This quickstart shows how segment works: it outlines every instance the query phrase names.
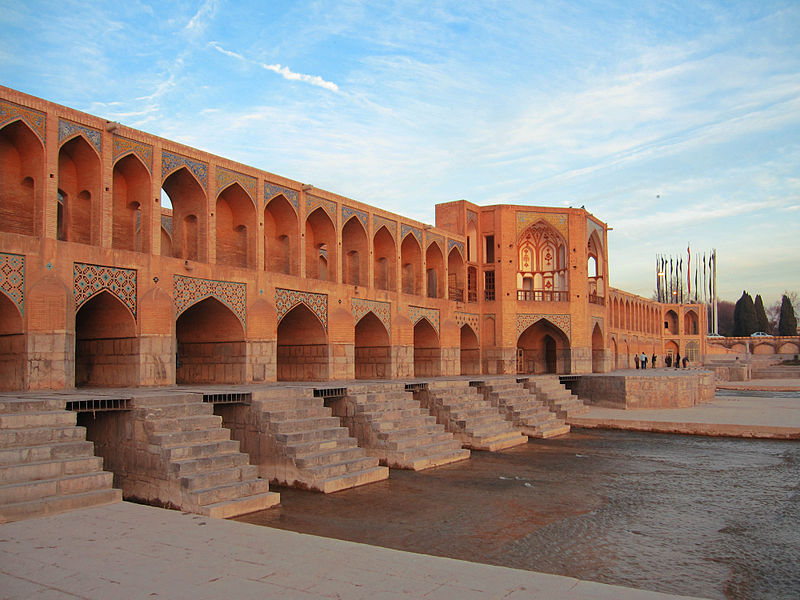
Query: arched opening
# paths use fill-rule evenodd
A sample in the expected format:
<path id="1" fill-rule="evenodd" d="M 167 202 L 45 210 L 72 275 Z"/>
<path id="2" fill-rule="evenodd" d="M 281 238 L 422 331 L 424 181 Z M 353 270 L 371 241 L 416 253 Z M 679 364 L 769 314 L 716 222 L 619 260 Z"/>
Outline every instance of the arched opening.
<path id="1" fill-rule="evenodd" d="M 533 290 L 518 289 L 518 300 L 527 301 L 569 301 L 568 282 L 568 265 L 566 259 L 566 242 L 559 232 L 543 221 L 539 221 L 526 229 L 518 238 L 518 276 L 518 281 L 533 277 Z"/>
<path id="2" fill-rule="evenodd" d="M 323 208 L 317 208 L 307 217 L 305 238 L 306 250 L 306 277 L 321 280 L 336 281 L 337 248 L 336 231 L 333 223 Z"/>
<path id="3" fill-rule="evenodd" d="M 16 305 L 4 294 L 0 292 L 0 390 L 4 391 L 25 389 L 25 379 L 26 359 L 27 355 L 22 315 Z"/>
<path id="4" fill-rule="evenodd" d="M 467 228 L 466 247 L 467 258 L 465 259 L 469 262 L 477 262 L 477 230 L 475 221 L 469 221 Z"/>
<path id="5" fill-rule="evenodd" d="M 439 337 L 431 324 L 424 317 L 414 325 L 414 377 L 434 377 L 441 375 L 441 351 L 439 343 Z"/>
<path id="6" fill-rule="evenodd" d="M 134 386 L 138 385 L 139 340 L 136 336 L 136 326 L 132 315 L 128 309 L 116 296 L 104 290 L 94 296 L 82 305 L 75 317 L 75 386 Z"/>
<path id="7" fill-rule="evenodd" d="M 442 286 L 444 279 L 444 261 L 441 250 L 436 242 L 429 244 L 426 254 L 427 282 L 427 297 L 432 298 L 444 298 L 444 290 Z"/>
<path id="8" fill-rule="evenodd" d="M 283 317 L 277 328 L 277 380 L 282 381 L 326 381 L 329 377 L 329 357 L 326 331 L 317 316 L 304 304 L 298 304 Z"/>
<path id="9" fill-rule="evenodd" d="M 685 313 L 684 318 L 684 333 L 687 335 L 699 335 L 699 325 L 698 314 L 694 310 L 690 310 Z"/>
<path id="10" fill-rule="evenodd" d="M 569 341 L 564 333 L 554 325 L 545 319 L 541 319 L 531 325 L 519 336 L 517 344 L 518 360 L 518 369 L 520 373 L 532 374 L 555 373 L 567 374 L 570 370 L 570 356 Z"/>
<path id="11" fill-rule="evenodd" d="M 603 335 L 598 323 L 595 323 L 592 334 L 592 373 L 599 373 L 604 372 L 604 367 L 605 349 L 603 341 Z"/>
<path id="12" fill-rule="evenodd" d="M 298 253 L 297 215 L 291 205 L 282 194 L 269 201 L 264 211 L 265 271 L 295 275 L 300 271 L 297 259 Z"/>
<path id="13" fill-rule="evenodd" d="M 42 204 L 42 187 L 41 183 L 43 154 L 43 149 L 39 139 L 24 122 L 17 120 L 0 129 L 0 231 L 32 236 L 38 233 L 37 226 Z"/>
<path id="14" fill-rule="evenodd" d="M 694 341 L 689 341 L 686 346 L 686 355 L 690 364 L 697 364 L 700 359 L 699 350 L 699 346 L 698 342 Z M 773 353 L 774 349 L 770 346 L 768 346 L 770 350 L 766 353 Z"/>
<path id="15" fill-rule="evenodd" d="M 180 384 L 201 383 L 243 383 L 245 379 L 246 352 L 243 326 L 232 310 L 215 298 L 209 297 L 198 302 L 187 309 L 178 317 L 176 324 L 177 349 L 176 382 Z"/>
<path id="16" fill-rule="evenodd" d="M 387 378 L 391 376 L 391 349 L 389 335 L 384 325 L 372 311 L 362 317 L 355 327 L 355 378 L 360 379 L 370 379 Z"/>
<path id="17" fill-rule="evenodd" d="M 396 285 L 396 245 L 393 237 L 386 227 L 382 226 L 375 235 L 373 239 L 374 265 L 374 287 L 378 289 L 389 291 L 395 291 Z"/>
<path id="18" fill-rule="evenodd" d="M 206 216 L 206 198 L 204 190 L 197 180 L 186 167 L 182 167 L 170 175 L 163 183 L 162 188 L 172 203 L 172 211 L 162 208 L 162 225 L 171 217 L 172 236 L 172 256 L 179 258 L 196 261 L 203 261 L 207 259 L 206 238 L 207 225 Z"/>
<path id="19" fill-rule="evenodd" d="M 151 203 L 149 201 L 151 185 L 149 172 L 135 155 L 129 154 L 121 159 L 114 165 L 113 174 L 113 192 L 112 247 L 118 249 L 145 252 L 149 251 L 149 218 Z"/>
<path id="20" fill-rule="evenodd" d="M 448 298 L 459 302 L 464 302 L 464 284 L 465 272 L 463 259 L 458 249 L 454 246 L 451 250 L 448 256 Z"/>
<path id="21" fill-rule="evenodd" d="M 476 267 L 470 266 L 467 271 L 467 302 L 473 303 L 477 301 L 477 284 L 478 272 Z"/>
<path id="22" fill-rule="evenodd" d="M 241 268 L 254 268 L 256 264 L 256 231 L 255 210 L 252 199 L 238 183 L 234 183 L 219 194 L 216 204 L 216 263 Z"/>
<path id="23" fill-rule="evenodd" d="M 368 265 L 369 247 L 367 234 L 361 222 L 357 217 L 353 215 L 342 228 L 342 272 L 343 282 L 352 285 L 367 285 L 368 277 Z"/>
<path id="24" fill-rule="evenodd" d="M 665 321 L 664 326 L 668 333 L 674 335 L 678 335 L 678 317 L 674 310 L 668 310 L 665 316 Z"/>
<path id="25" fill-rule="evenodd" d="M 613 368 L 615 369 L 620 368 L 619 361 L 619 357 L 617 345 L 615 338 L 611 338 L 610 343 L 611 360 L 613 361 Z"/>
<path id="26" fill-rule="evenodd" d="M 595 304 L 602 305 L 604 304 L 605 289 L 603 275 L 603 266 L 602 262 L 603 258 L 602 246 L 596 231 L 590 235 L 587 245 L 588 261 L 589 297 L 589 301 Z"/>
<path id="27" fill-rule="evenodd" d="M 100 207 L 101 189 L 101 166 L 99 157 L 92 146 L 80 135 L 63 144 L 59 151 L 58 188 L 63 194 L 63 224 L 64 238 L 69 241 L 87 244 L 99 244 L 101 215 Z"/>
<path id="28" fill-rule="evenodd" d="M 676 342 L 672 341 L 668 341 L 665 345 L 665 349 L 666 357 L 670 358 L 670 362 L 673 367 L 675 366 L 675 360 L 679 353 L 679 348 Z M 665 361 L 665 365 L 667 364 Z"/>
<path id="29" fill-rule="evenodd" d="M 403 293 L 419 295 L 421 288 L 422 256 L 420 246 L 413 234 L 409 233 L 403 240 L 401 246 L 402 286 Z"/>
<path id="30" fill-rule="evenodd" d="M 478 339 L 476 334 L 468 324 L 463 324 L 460 330 L 460 375 L 474 375 L 480 373 L 480 355 Z"/>

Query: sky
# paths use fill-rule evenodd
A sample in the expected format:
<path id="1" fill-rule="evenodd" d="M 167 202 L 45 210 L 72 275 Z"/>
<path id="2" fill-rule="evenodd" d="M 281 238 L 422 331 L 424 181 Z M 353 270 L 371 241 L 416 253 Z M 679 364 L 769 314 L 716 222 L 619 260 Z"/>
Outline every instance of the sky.
<path id="1" fill-rule="evenodd" d="M 648 297 L 654 292 L 656 255 L 696 255 L 717 249 L 719 297 L 736 301 L 744 289 L 771 305 L 786 290 L 800 291 L 800 3 L 796 0 L 651 2 L 573 1 L 301 1 L 131 1 L 123 2 L 0 0 L 0 84 L 425 222 L 434 224 L 434 204 L 464 199 L 479 205 L 506 204 L 584 207 L 609 226 L 610 285 Z"/>

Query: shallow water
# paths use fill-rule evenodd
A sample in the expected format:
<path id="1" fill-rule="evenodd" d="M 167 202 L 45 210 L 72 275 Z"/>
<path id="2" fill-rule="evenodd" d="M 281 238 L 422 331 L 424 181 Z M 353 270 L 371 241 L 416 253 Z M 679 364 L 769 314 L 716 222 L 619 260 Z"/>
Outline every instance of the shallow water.
<path id="1" fill-rule="evenodd" d="M 717 598 L 757 599 L 800 598 L 800 442 L 747 440 L 575 429 L 570 435 L 550 440 L 533 440 L 525 446 L 500 453 L 473 452 L 470 460 L 418 473 L 393 470 L 388 481 L 327 495 L 282 488 L 282 506 L 237 519 L 257 524 L 386 547 L 672 593 Z"/>

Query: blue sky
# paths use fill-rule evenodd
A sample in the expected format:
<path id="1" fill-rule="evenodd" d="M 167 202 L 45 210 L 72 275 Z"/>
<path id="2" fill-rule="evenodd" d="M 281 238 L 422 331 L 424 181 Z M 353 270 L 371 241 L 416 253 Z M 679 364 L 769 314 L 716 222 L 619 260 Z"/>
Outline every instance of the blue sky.
<path id="1" fill-rule="evenodd" d="M 463 198 L 481 205 L 502 203 L 585 207 L 614 228 L 609 234 L 612 285 L 649 297 L 654 288 L 655 254 L 718 249 L 720 296 L 735 301 L 744 289 L 773 303 L 785 289 L 800 291 L 800 4 L 796 0 L 747 2 L 469 2 L 361 2 L 162 2 L 0 1 L 0 83 L 16 89 L 433 224 L 434 204 Z"/>

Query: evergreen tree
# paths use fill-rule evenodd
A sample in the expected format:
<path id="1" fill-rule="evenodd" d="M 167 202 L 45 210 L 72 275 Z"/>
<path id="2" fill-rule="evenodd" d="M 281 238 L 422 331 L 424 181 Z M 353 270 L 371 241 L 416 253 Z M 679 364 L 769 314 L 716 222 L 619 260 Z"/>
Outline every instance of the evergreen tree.
<path id="1" fill-rule="evenodd" d="M 744 290 L 743 294 L 737 302 L 734 309 L 734 328 L 733 335 L 736 337 L 747 337 L 757 330 L 758 325 L 756 317 L 754 304 L 751 296 Z"/>
<path id="2" fill-rule="evenodd" d="M 792 336 L 797 335 L 797 322 L 793 307 L 787 295 L 783 295 L 782 299 L 779 323 L 778 331 L 778 335 L 783 336 Z"/>
<path id="3" fill-rule="evenodd" d="M 755 297 L 754 307 L 757 324 L 757 331 L 761 331 L 766 333 L 771 334 L 772 332 L 766 313 L 762 298 L 760 294 Z"/>

